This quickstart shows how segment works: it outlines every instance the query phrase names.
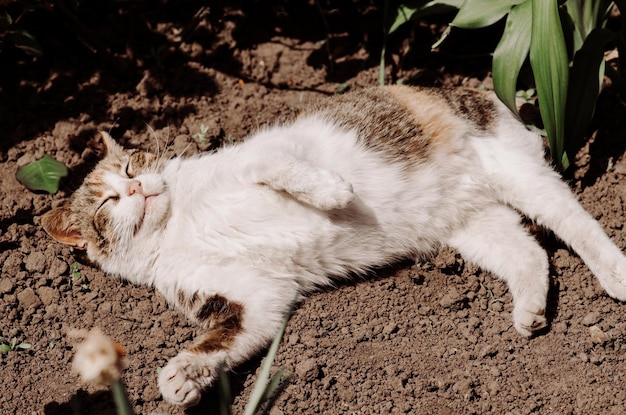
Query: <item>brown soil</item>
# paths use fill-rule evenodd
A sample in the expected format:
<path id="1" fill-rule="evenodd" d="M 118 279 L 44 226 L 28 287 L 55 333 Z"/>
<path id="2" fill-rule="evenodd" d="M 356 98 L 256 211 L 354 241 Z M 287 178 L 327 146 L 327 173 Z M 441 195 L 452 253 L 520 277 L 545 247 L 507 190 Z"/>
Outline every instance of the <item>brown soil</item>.
<path id="1" fill-rule="evenodd" d="M 96 160 L 100 150 L 96 130 L 108 130 L 125 145 L 154 150 L 156 140 L 172 144 L 172 152 L 190 154 L 241 139 L 261 125 L 289 117 L 300 108 L 349 84 L 350 89 L 376 84 L 380 13 L 377 9 L 347 7 L 321 21 L 314 5 L 298 11 L 273 6 L 266 10 L 217 11 L 183 27 L 177 23 L 198 10 L 187 4 L 174 12 L 165 6 L 154 13 L 88 15 L 90 35 L 79 41 L 66 29 L 62 46 L 40 34 L 48 55 L 35 62 L 12 50 L 3 52 L 7 70 L 0 81 L 0 117 L 3 127 L 0 144 L 0 193 L 0 336 L 32 344 L 31 349 L 0 354 L 0 378 L 5 385 L 0 395 L 0 414 L 114 414 L 112 397 L 106 388 L 83 384 L 71 369 L 74 341 L 66 335 L 69 329 L 99 326 L 127 349 L 123 378 L 137 413 L 185 413 L 161 400 L 156 383 L 157 369 L 194 339 L 196 332 L 156 291 L 124 283 L 82 262 L 69 249 L 49 240 L 39 226 L 40 214 L 65 200 Z M 530 341 L 519 336 L 510 323 L 511 297 L 503 283 L 463 261 L 453 250 L 443 249 L 431 262 L 382 271 L 369 279 L 312 296 L 296 311 L 289 323 L 274 366 L 284 368 L 290 376 L 269 414 L 489 414 L 559 414 L 624 413 L 626 409 L 626 338 L 625 305 L 608 298 L 580 259 L 546 232 L 536 234 L 550 254 L 552 282 L 549 305 L 550 329 Z M 626 247 L 623 227 L 626 162 L 623 158 L 626 108 L 609 88 L 601 98 L 595 137 L 582 151 L 570 178 L 572 189 L 618 245 Z M 388 80 L 401 77 L 422 83 L 490 87 L 485 61 L 452 61 L 427 53 L 415 41 L 411 54 L 394 56 L 396 65 L 388 67 Z M 46 154 L 66 163 L 72 172 L 55 196 L 29 192 L 15 178 L 16 169 Z M 238 369 L 231 377 L 235 413 L 241 413 L 260 365 L 260 357 Z M 217 413 L 216 391 L 208 391 L 200 406 L 187 413 Z M 427 45 L 432 39 L 429 25 L 416 29 Z M 106 42 L 114 46 L 94 54 L 87 49 Z M 73 278 L 69 265 L 79 260 L 80 278 Z M 391 42 L 400 51 L 407 32 Z"/>

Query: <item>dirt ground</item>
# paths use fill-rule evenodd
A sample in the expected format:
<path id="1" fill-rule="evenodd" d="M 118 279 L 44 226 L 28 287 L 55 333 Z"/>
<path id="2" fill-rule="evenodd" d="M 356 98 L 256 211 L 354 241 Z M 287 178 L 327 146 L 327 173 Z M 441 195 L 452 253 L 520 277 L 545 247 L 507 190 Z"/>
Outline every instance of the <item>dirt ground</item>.
<path id="1" fill-rule="evenodd" d="M 127 146 L 154 150 L 156 141 L 170 144 L 172 154 L 193 154 L 243 139 L 249 132 L 265 124 L 284 120 L 320 97 L 377 83 L 377 56 L 381 43 L 379 10 L 360 3 L 324 10 L 324 18 L 313 2 L 292 10 L 280 2 L 224 10 L 216 7 L 192 20 L 199 6 L 192 0 L 175 9 L 166 2 L 156 10 L 130 10 L 103 2 L 102 10 L 85 15 L 87 32 L 78 37 L 61 22 L 55 37 L 36 32 L 47 54 L 35 61 L 14 50 L 3 51 L 0 81 L 0 195 L 0 336 L 32 344 L 32 348 L 0 354 L 0 414 L 115 414 L 112 398 L 107 388 L 83 384 L 71 369 L 74 340 L 68 337 L 68 329 L 100 327 L 127 348 L 123 377 L 137 414 L 184 414 L 161 399 L 156 383 L 158 368 L 192 341 L 197 331 L 155 291 L 130 285 L 85 264 L 67 248 L 49 240 L 39 226 L 41 214 L 64 201 L 98 159 L 101 149 L 96 138 L 97 130 L 106 130 Z M 626 410 L 626 305 L 608 298 L 580 259 L 547 233 L 537 229 L 536 234 L 549 253 L 552 269 L 547 332 L 530 340 L 520 337 L 511 325 L 511 298 L 504 284 L 462 260 L 453 250 L 443 249 L 432 261 L 420 264 L 404 263 L 362 281 L 309 297 L 290 319 L 274 365 L 290 375 L 269 414 L 623 414 Z M 601 96 L 593 138 L 580 152 L 575 169 L 566 176 L 579 199 L 620 247 L 626 248 L 623 224 L 626 187 L 625 132 L 626 106 L 609 87 Z M 461 59 L 427 52 L 437 27 L 423 24 L 390 40 L 393 64 L 387 66 L 387 82 L 401 80 L 428 85 L 463 85 L 491 89 L 487 60 Z M 71 173 L 56 196 L 32 193 L 15 180 L 16 169 L 48 153 L 68 166 Z M 260 357 L 236 370 L 231 376 L 234 414 L 241 414 L 261 361 Z M 187 414 L 218 414 L 215 391 L 208 391 L 200 405 Z M 414 38 L 409 54 L 402 52 L 408 38 Z"/>

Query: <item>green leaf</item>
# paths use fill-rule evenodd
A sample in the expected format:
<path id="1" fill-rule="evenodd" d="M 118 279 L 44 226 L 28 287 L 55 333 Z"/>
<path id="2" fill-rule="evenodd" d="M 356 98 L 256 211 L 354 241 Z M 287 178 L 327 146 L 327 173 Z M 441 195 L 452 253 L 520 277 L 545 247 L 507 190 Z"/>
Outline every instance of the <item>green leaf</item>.
<path id="1" fill-rule="evenodd" d="M 570 84 L 576 87 L 569 88 L 565 116 L 565 135 L 568 141 L 566 149 L 570 157 L 574 156 L 585 134 L 593 116 L 597 99 L 602 83 L 604 72 L 604 51 L 607 44 L 613 41 L 617 34 L 609 29 L 594 29 L 589 34 L 583 45 L 574 57 L 570 73 Z"/>
<path id="2" fill-rule="evenodd" d="M 532 12 L 532 4 L 529 0 L 518 5 L 513 6 L 507 18 L 506 25 L 502 37 L 495 50 L 493 56 L 492 68 L 494 87 L 496 93 L 500 100 L 513 112 L 517 113 L 516 101 L 517 79 L 521 68 L 528 55 L 530 47 Z"/>
<path id="3" fill-rule="evenodd" d="M 10 39 L 14 44 L 17 47 L 32 55 L 38 56 L 42 56 L 43 54 L 41 46 L 37 40 L 31 35 L 27 32 L 23 30 L 17 30 L 6 33 L 6 37 Z"/>
<path id="4" fill-rule="evenodd" d="M 466 29 L 480 28 L 492 25 L 504 17 L 510 11 L 512 7 L 528 0 L 466 0 L 451 24 L 453 26 Z"/>
<path id="5" fill-rule="evenodd" d="M 412 19 L 422 18 L 427 16 L 445 13 L 458 9 L 462 6 L 465 0 L 420 0 L 416 1 L 409 1 L 400 5 L 395 12 L 395 16 L 387 32 L 389 34 L 394 32 L 405 23 Z"/>
<path id="6" fill-rule="evenodd" d="M 29 343 L 21 343 L 17 345 L 16 348 L 18 348 L 22 350 L 26 350 L 31 348 L 33 346 Z"/>
<path id="7" fill-rule="evenodd" d="M 277 372 L 271 379 L 267 385 L 265 392 L 263 396 L 263 401 L 269 399 L 274 393 L 278 387 L 282 379 L 284 373 L 284 369 L 280 368 Z"/>
<path id="8" fill-rule="evenodd" d="M 4 12 L 3 14 L 0 14 L 0 31 L 6 31 L 13 22 L 11 17 L 8 13 Z"/>
<path id="9" fill-rule="evenodd" d="M 232 398 L 229 379 L 228 375 L 224 369 L 221 366 L 218 370 L 219 378 L 218 376 L 219 396 L 219 401 L 220 415 L 231 415 L 230 405 Z"/>
<path id="10" fill-rule="evenodd" d="M 134 415 L 133 409 L 129 401 L 129 399 L 124 386 L 120 379 L 113 379 L 111 382 L 111 389 L 116 407 L 116 411 L 117 415 Z"/>
<path id="11" fill-rule="evenodd" d="M 267 354 L 263 362 L 256 382 L 252 391 L 248 402 L 244 410 L 244 415 L 254 415 L 262 402 L 265 395 L 268 389 L 268 380 L 273 362 L 290 316 L 290 314 L 286 314 L 284 318 L 281 326 L 271 345 Z"/>
<path id="12" fill-rule="evenodd" d="M 0 352 L 4 354 L 5 354 L 12 350 L 10 346 L 11 345 L 5 344 L 0 344 Z"/>
<path id="13" fill-rule="evenodd" d="M 22 167 L 16 172 L 16 178 L 29 189 L 33 191 L 37 191 L 42 190 L 52 194 L 58 191 L 60 180 L 68 174 L 66 166 L 48 155 L 44 155 L 42 159 Z"/>
<path id="14" fill-rule="evenodd" d="M 396 31 L 400 27 L 407 22 L 408 22 L 415 12 L 417 12 L 418 8 L 410 8 L 403 4 L 398 7 L 396 14 L 396 18 L 395 19 L 389 28 L 387 33 L 390 34 Z"/>
<path id="15" fill-rule="evenodd" d="M 560 168 L 565 169 L 569 166 L 569 161 L 565 152 L 564 118 L 568 87 L 569 65 L 564 36 L 560 21 L 557 0 L 532 0 L 532 29 L 530 51 L 530 61 L 535 79 L 541 113 L 551 150 L 553 160 Z"/>

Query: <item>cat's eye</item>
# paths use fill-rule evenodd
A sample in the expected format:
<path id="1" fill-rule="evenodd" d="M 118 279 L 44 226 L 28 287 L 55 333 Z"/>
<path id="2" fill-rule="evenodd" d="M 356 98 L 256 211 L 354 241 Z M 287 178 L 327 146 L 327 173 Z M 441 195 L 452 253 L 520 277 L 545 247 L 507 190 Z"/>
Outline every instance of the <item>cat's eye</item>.
<path id="1" fill-rule="evenodd" d="M 131 165 L 130 160 L 126 165 L 125 169 L 125 173 L 128 178 L 134 178 L 135 176 L 135 172 Z"/>
<path id="2" fill-rule="evenodd" d="M 96 210 L 97 211 L 101 209 L 106 203 L 110 202 L 114 202 L 114 203 L 118 202 L 120 198 L 119 195 L 115 194 L 112 194 L 105 198 L 100 204 Z"/>

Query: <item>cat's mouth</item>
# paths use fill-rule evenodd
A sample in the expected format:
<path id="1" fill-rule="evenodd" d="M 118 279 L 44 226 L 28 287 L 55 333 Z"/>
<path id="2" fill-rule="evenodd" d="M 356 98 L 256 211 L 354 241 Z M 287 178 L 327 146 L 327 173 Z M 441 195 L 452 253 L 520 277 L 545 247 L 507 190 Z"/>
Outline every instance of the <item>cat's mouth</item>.
<path id="1" fill-rule="evenodd" d="M 157 194 L 153 194 L 151 195 L 146 195 L 144 201 L 144 218 L 146 214 L 146 213 L 151 207 L 154 202 L 154 199 L 159 195 Z"/>
<path id="2" fill-rule="evenodd" d="M 143 205 L 140 211 L 139 219 L 134 227 L 134 236 L 138 233 L 142 227 L 147 217 L 153 209 L 153 205 L 156 203 L 156 199 L 160 194 L 151 194 L 149 195 L 144 195 Z"/>

